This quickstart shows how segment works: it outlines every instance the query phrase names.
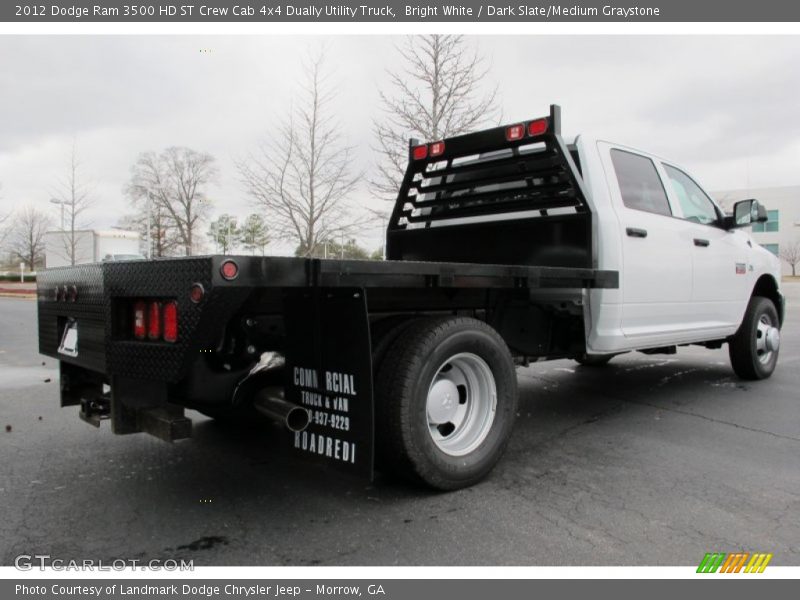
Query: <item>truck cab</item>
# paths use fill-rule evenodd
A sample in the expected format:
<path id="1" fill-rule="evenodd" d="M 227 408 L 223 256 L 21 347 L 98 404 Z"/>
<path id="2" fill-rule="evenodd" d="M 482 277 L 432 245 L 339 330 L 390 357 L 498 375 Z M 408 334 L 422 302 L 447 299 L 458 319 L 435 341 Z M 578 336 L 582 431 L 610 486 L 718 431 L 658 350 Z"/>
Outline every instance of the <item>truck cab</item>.
<path id="1" fill-rule="evenodd" d="M 782 321 L 783 301 L 780 292 L 780 264 L 777 258 L 754 241 L 746 225 L 759 219 L 757 206 L 747 200 L 738 207 L 745 222 L 736 222 L 725 214 L 687 169 L 667 159 L 619 144 L 579 136 L 574 142 L 594 216 L 598 268 L 618 270 L 620 274 L 620 287 L 614 290 L 592 290 L 587 305 L 587 354 L 599 354 L 672 347 L 692 343 L 714 344 L 735 334 L 743 321 L 751 296 L 762 294 L 773 302 Z"/>

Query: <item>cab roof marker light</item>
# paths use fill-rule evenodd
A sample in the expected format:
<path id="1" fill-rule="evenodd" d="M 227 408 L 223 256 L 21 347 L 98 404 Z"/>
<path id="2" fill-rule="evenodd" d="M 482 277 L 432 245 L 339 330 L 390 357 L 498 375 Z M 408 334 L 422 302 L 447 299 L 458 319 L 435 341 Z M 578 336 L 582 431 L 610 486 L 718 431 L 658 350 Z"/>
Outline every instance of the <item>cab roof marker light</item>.
<path id="1" fill-rule="evenodd" d="M 412 156 L 414 160 L 422 160 L 428 157 L 428 145 L 421 145 L 413 148 L 412 151 Z"/>

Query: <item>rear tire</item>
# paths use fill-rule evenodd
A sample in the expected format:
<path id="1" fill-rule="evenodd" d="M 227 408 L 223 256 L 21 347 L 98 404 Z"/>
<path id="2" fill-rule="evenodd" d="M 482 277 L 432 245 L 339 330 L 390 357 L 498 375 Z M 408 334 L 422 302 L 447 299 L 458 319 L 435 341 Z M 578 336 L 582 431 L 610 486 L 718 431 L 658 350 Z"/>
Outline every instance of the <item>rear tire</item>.
<path id="1" fill-rule="evenodd" d="M 441 490 L 454 490 L 475 484 L 489 473 L 503 454 L 512 431 L 517 405 L 517 383 L 514 363 L 508 348 L 497 332 L 481 321 L 463 316 L 414 320 L 393 342 L 379 368 L 376 380 L 376 403 L 380 408 L 377 412 L 376 431 L 380 444 L 391 458 L 394 469 L 402 475 Z"/>
<path id="2" fill-rule="evenodd" d="M 407 327 L 420 318 L 413 315 L 396 315 L 379 321 L 371 326 L 372 340 L 372 359 L 373 371 L 377 373 L 385 357 L 388 350 L 394 342 Z"/>
<path id="3" fill-rule="evenodd" d="M 750 300 L 743 321 L 735 335 L 729 341 L 729 356 L 734 371 L 740 378 L 748 380 L 758 380 L 768 378 L 773 372 L 776 366 L 778 357 L 780 336 L 770 329 L 779 330 L 780 326 L 777 310 L 774 304 L 770 299 L 759 296 L 753 296 Z M 777 338 L 778 348 L 771 347 Z"/>
<path id="4" fill-rule="evenodd" d="M 383 319 L 371 326 L 372 340 L 372 363 L 375 382 L 377 382 L 377 375 L 391 346 L 408 327 L 419 318 L 411 315 L 398 315 Z M 378 469 L 390 472 L 395 471 L 395 453 L 388 447 L 386 437 L 378 434 L 375 440 L 375 462 Z M 385 423 L 389 417 L 385 413 L 385 407 L 387 403 L 375 402 L 375 423 Z"/>

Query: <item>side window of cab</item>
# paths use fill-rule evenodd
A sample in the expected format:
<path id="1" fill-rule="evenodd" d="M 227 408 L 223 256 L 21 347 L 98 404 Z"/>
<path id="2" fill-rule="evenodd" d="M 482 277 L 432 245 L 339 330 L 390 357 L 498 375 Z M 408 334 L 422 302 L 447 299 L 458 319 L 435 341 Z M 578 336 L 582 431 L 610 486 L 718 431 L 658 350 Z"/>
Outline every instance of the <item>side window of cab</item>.
<path id="1" fill-rule="evenodd" d="M 654 163 L 650 158 L 630 152 L 618 149 L 611 149 L 610 156 L 615 172 L 623 203 L 626 208 L 668 216 L 672 215 L 671 209 L 667 195 Z"/>
<path id="2" fill-rule="evenodd" d="M 684 172 L 674 167 L 662 163 L 673 191 L 679 202 L 683 215 L 682 219 L 705 225 L 711 225 L 717 223 L 720 217 L 714 204 L 701 188 Z"/>

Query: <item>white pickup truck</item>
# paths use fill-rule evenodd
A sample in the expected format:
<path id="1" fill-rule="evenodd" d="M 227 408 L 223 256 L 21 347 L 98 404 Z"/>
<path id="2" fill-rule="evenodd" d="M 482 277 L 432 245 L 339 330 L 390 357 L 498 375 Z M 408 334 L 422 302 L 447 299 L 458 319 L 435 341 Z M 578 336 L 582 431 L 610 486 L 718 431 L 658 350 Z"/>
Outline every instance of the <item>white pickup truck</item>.
<path id="1" fill-rule="evenodd" d="M 743 379 L 767 378 L 774 370 L 778 355 L 784 302 L 780 290 L 780 259 L 755 242 L 749 232 L 750 223 L 766 221 L 766 211 L 754 199 L 736 203 L 733 215 L 728 217 L 685 168 L 671 161 L 627 146 L 578 136 L 572 144 L 587 188 L 587 199 L 596 218 L 597 268 L 620 271 L 620 288 L 591 290 L 585 312 L 587 363 L 596 364 L 607 362 L 614 354 L 634 350 L 652 351 L 659 348 L 670 351 L 678 345 L 702 344 L 715 349 L 727 341 L 733 370 Z"/>
<path id="2" fill-rule="evenodd" d="M 221 419 L 265 417 L 282 425 L 287 445 L 300 456 L 371 477 L 376 465 L 440 489 L 453 489 L 476 483 L 490 471 L 505 449 L 517 410 L 516 366 L 537 360 L 572 359 L 586 365 L 601 365 L 623 352 L 672 353 L 681 345 L 728 346 L 734 372 L 746 379 L 762 379 L 772 374 L 778 358 L 783 310 L 778 260 L 752 240 L 746 227 L 767 217 L 756 200 L 738 202 L 728 217 L 681 166 L 641 151 L 581 136 L 567 141 L 560 133 L 560 111 L 553 105 L 549 116 L 425 144 L 411 140 L 407 170 L 387 229 L 386 261 L 326 260 L 303 258 L 216 256 L 106 263 L 45 271 L 38 279 L 40 351 L 61 361 L 61 406 L 80 405 L 80 417 L 97 426 L 107 418 L 116 434 L 147 432 L 170 441 L 191 435 L 184 407 Z"/>

